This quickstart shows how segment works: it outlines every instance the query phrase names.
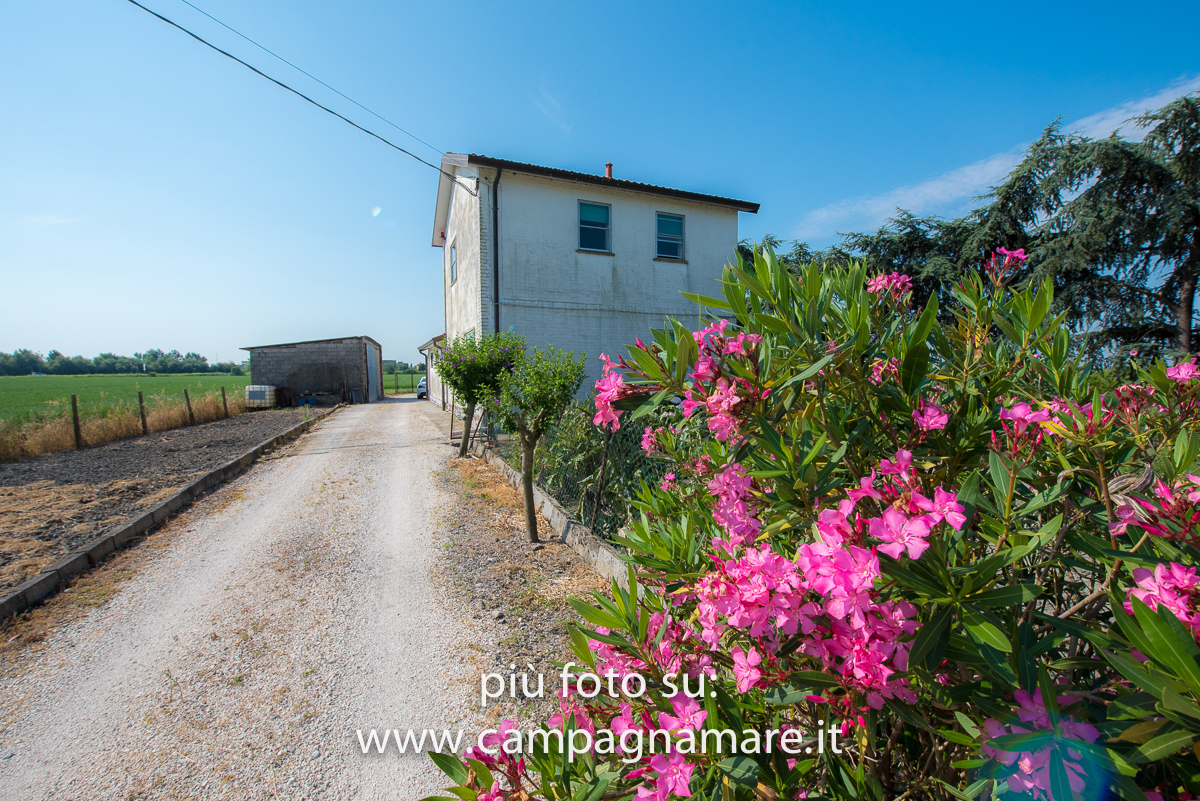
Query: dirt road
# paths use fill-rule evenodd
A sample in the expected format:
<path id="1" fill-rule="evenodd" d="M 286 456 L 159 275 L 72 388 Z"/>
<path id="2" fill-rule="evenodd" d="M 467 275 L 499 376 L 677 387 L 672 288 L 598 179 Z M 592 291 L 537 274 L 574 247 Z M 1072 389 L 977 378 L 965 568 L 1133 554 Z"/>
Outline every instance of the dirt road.
<path id="1" fill-rule="evenodd" d="M 196 505 L 158 534 L 165 544 L 151 550 L 111 600 L 58 627 L 36 653 L 25 655 L 0 678 L 0 799 L 264 798 L 419 799 L 445 785 L 425 755 L 362 754 L 356 730 L 472 727 L 472 685 L 461 663 L 467 634 L 429 579 L 437 545 L 432 537 L 445 506 L 430 474 L 450 455 L 441 434 L 410 397 L 343 409 L 287 450 Z"/>

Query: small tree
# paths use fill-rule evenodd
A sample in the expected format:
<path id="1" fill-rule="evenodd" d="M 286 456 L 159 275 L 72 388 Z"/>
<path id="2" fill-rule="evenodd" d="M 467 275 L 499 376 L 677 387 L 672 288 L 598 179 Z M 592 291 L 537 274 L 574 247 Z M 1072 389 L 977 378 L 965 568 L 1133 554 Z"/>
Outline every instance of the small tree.
<path id="1" fill-rule="evenodd" d="M 491 401 L 490 408 L 495 419 L 508 431 L 518 436 L 522 454 L 522 476 L 524 507 L 529 542 L 538 542 L 536 515 L 533 497 L 533 464 L 535 447 L 543 434 L 571 403 L 582 380 L 584 372 L 584 356 L 575 357 L 574 353 L 559 351 L 551 345 L 544 350 L 536 349 L 516 366 L 502 381 L 500 394 Z"/>
<path id="2" fill-rule="evenodd" d="M 522 359 L 525 348 L 524 337 L 508 332 L 486 333 L 477 341 L 473 330 L 455 337 L 436 358 L 434 365 L 440 377 L 465 406 L 467 426 L 460 447 L 459 456 L 464 457 L 468 451 L 470 427 L 477 405 L 499 395 L 501 379 Z"/>

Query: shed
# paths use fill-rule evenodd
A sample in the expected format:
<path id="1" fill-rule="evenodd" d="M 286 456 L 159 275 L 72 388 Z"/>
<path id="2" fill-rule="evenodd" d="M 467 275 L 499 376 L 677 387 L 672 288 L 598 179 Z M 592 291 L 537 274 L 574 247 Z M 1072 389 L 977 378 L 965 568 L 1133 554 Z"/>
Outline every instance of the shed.
<path id="1" fill-rule="evenodd" d="M 293 396 L 320 395 L 341 397 L 344 389 L 351 398 L 356 394 L 362 401 L 369 402 L 382 399 L 382 352 L 380 344 L 368 336 L 318 340 L 241 348 L 250 352 L 251 384 L 290 388 Z"/>

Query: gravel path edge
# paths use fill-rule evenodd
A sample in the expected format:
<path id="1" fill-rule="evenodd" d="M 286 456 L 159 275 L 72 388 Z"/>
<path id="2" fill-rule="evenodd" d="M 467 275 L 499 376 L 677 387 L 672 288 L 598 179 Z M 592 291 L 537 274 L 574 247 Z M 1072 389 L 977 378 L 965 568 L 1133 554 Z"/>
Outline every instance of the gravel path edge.
<path id="1" fill-rule="evenodd" d="M 160 524 L 205 493 L 241 474 L 266 452 L 292 441 L 341 408 L 341 404 L 319 414 L 256 446 L 241 456 L 203 475 L 136 519 L 128 520 L 59 560 L 34 578 L 28 580 L 0 599 L 0 622 L 39 604 L 59 590 L 65 588 L 74 577 L 96 566 L 113 553 Z"/>
<path id="2" fill-rule="evenodd" d="M 536 509 L 550 524 L 563 541 L 600 575 L 607 580 L 615 580 L 623 589 L 628 589 L 628 566 L 613 546 L 593 534 L 591 530 L 578 521 L 572 519 L 557 501 L 535 484 L 533 490 Z M 489 464 L 498 467 L 510 484 L 519 489 L 522 485 L 521 475 L 504 461 L 498 450 L 476 442 L 472 450 Z"/>

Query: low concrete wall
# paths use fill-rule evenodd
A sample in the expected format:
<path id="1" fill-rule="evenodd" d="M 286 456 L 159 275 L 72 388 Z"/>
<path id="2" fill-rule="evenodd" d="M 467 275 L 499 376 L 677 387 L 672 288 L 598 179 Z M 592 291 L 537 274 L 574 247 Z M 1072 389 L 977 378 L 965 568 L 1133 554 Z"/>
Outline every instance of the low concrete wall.
<path id="1" fill-rule="evenodd" d="M 200 477 L 137 519 L 128 520 L 80 549 L 67 555 L 37 576 L 25 582 L 0 599 L 0 621 L 41 603 L 52 594 L 67 586 L 72 578 L 96 566 L 111 554 L 162 523 L 171 516 L 209 491 L 242 473 L 267 451 L 294 440 L 338 408 L 334 409 L 302 422 L 281 434 L 257 446 L 242 456 Z"/>
<path id="2" fill-rule="evenodd" d="M 595 570 L 606 579 L 614 579 L 622 587 L 628 590 L 628 573 L 627 566 L 613 546 L 593 534 L 589 528 L 571 518 L 559 504 L 539 487 L 535 485 L 533 491 L 536 510 L 550 523 L 555 532 Z M 497 450 L 478 443 L 471 449 L 488 463 L 497 467 L 511 484 L 519 490 L 522 486 L 521 474 L 504 461 Z"/>

